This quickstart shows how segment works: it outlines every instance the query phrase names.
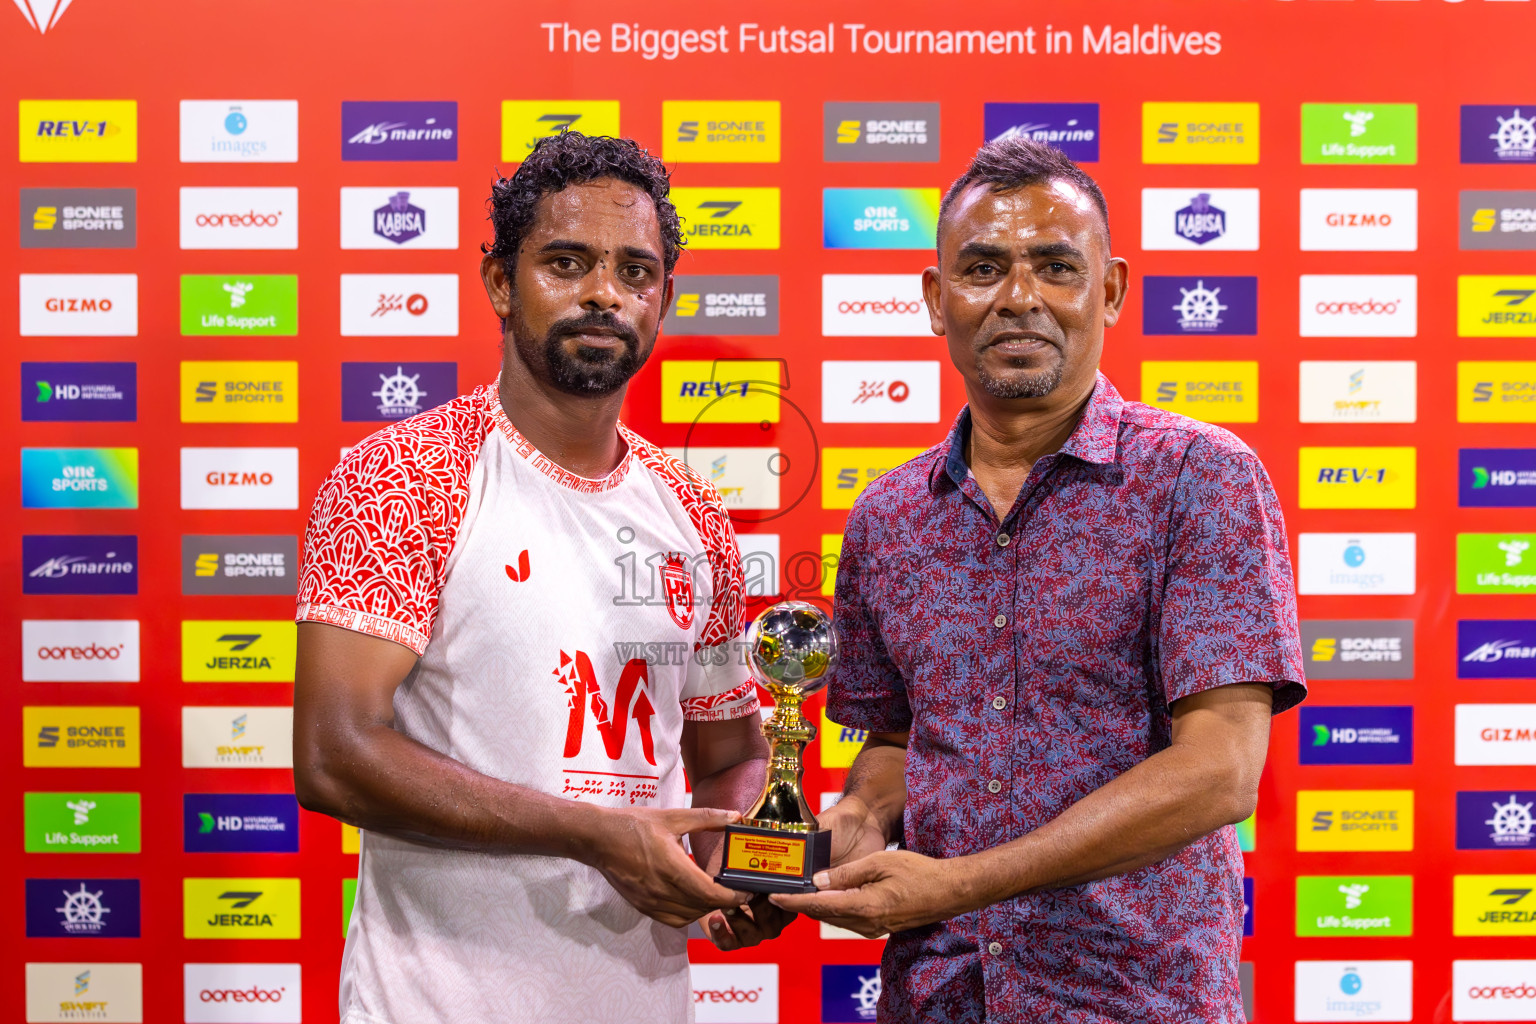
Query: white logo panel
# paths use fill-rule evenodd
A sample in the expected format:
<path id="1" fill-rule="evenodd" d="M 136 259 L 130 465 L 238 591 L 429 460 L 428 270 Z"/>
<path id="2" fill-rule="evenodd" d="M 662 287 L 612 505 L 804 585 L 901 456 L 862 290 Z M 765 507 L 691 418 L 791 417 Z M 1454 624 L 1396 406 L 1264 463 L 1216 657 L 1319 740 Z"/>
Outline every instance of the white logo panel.
<path id="1" fill-rule="evenodd" d="M 459 277 L 454 274 L 343 274 L 340 279 L 341 295 L 341 336 L 411 337 L 424 336 L 451 337 L 459 335 Z"/>
<path id="2" fill-rule="evenodd" d="M 1301 275 L 1300 280 L 1300 335 L 1306 337 L 1415 337 L 1417 333 L 1417 278 L 1413 275 Z"/>
<path id="3" fill-rule="evenodd" d="M 1536 764 L 1536 704 L 1457 704 L 1455 708 L 1455 765 L 1527 766 Z"/>
<path id="4" fill-rule="evenodd" d="M 257 964 L 224 963 L 212 964 L 186 963 L 184 967 L 184 1020 L 189 1024 L 300 1024 L 302 1017 L 301 965 L 296 964 L 261 963 Z"/>
<path id="5" fill-rule="evenodd" d="M 20 274 L 19 279 L 19 334 L 23 336 L 72 337 L 135 336 L 138 332 L 137 311 L 137 274 Z"/>
<path id="6" fill-rule="evenodd" d="M 138 682 L 140 678 L 140 622 L 136 620 L 22 620 L 22 680 L 28 682 Z"/>
<path id="7" fill-rule="evenodd" d="M 180 104 L 180 160 L 184 163 L 292 163 L 298 160 L 298 101 L 291 100 L 182 100 Z"/>
<path id="8" fill-rule="evenodd" d="M 1300 249 L 1304 251 L 1417 251 L 1418 194 L 1416 189 L 1301 189 L 1300 194 Z"/>
<path id="9" fill-rule="evenodd" d="M 296 448 L 234 447 L 230 448 L 181 448 L 181 508 L 186 509 L 257 509 L 292 510 L 298 508 L 298 454 Z"/>
<path id="10" fill-rule="evenodd" d="M 772 447 L 691 447 L 667 449 L 671 455 L 684 461 L 707 481 L 716 487 L 728 509 L 777 509 L 779 505 L 779 480 L 787 463 L 779 449 Z"/>
<path id="11" fill-rule="evenodd" d="M 143 1000 L 142 965 L 137 963 L 59 962 L 35 962 L 25 964 L 26 992 L 26 1022 L 100 1021 L 109 1024 L 138 1024 L 143 1021 Z"/>
<path id="12" fill-rule="evenodd" d="M 1298 961 L 1295 966 L 1295 1022 L 1368 1021 L 1412 1021 L 1413 961 L 1355 960 L 1351 961 Z"/>
<path id="13" fill-rule="evenodd" d="M 780 593 L 780 536 L 776 534 L 749 534 L 737 533 L 737 541 L 741 559 L 744 579 L 744 597 L 770 597 Z"/>
<path id="14" fill-rule="evenodd" d="M 1300 533 L 1297 542 L 1298 593 L 1304 595 L 1412 595 L 1416 588 L 1416 533 Z"/>
<path id="15" fill-rule="evenodd" d="M 341 249 L 457 249 L 459 232 L 458 188 L 453 187 L 342 187 L 341 192 Z"/>
<path id="16" fill-rule="evenodd" d="M 822 335 L 832 337 L 933 337 L 927 308 L 923 297 L 920 274 L 823 274 L 822 279 Z"/>
<path id="17" fill-rule="evenodd" d="M 182 767 L 292 768 L 292 730 L 293 708 L 287 707 L 214 706 L 182 706 Z"/>
<path id="18" fill-rule="evenodd" d="M 1410 423 L 1416 421 L 1416 361 L 1301 361 L 1300 366 L 1300 421 L 1324 423 Z"/>
<path id="19" fill-rule="evenodd" d="M 219 250 L 296 249 L 298 244 L 298 188 L 205 188 L 183 187 L 180 191 L 180 248 L 184 250 Z"/>
<path id="20" fill-rule="evenodd" d="M 1456 1021 L 1536 1021 L 1536 960 L 1453 960 L 1452 1005 L 1452 1019 Z"/>
<path id="21" fill-rule="evenodd" d="M 938 361 L 825 361 L 822 365 L 822 420 L 826 423 L 938 423 L 940 408 L 940 371 Z"/>
<path id="22" fill-rule="evenodd" d="M 1142 193 L 1142 250 L 1229 251 L 1251 251 L 1259 249 L 1259 189 L 1181 188 L 1143 188 Z"/>
<path id="23" fill-rule="evenodd" d="M 775 964 L 746 964 L 736 963 L 704 964 L 690 964 L 694 1019 L 700 1024 L 776 1024 L 779 1020 L 779 966 Z"/>

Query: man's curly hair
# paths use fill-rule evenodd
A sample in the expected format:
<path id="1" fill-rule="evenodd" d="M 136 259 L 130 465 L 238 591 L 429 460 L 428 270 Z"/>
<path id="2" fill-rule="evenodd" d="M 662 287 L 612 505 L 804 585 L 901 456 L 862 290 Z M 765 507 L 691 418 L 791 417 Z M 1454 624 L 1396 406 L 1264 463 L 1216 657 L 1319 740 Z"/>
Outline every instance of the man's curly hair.
<path id="1" fill-rule="evenodd" d="M 495 234 L 494 243 L 482 244 L 482 252 L 501 258 L 511 276 L 520 246 L 531 229 L 540 199 L 573 185 L 611 177 L 648 192 L 654 203 L 661 234 L 665 272 L 670 276 L 680 255 L 683 240 L 679 216 L 669 197 L 669 173 L 662 161 L 630 139 L 587 135 L 570 130 L 539 139 L 513 176 L 496 178 L 488 203 Z"/>

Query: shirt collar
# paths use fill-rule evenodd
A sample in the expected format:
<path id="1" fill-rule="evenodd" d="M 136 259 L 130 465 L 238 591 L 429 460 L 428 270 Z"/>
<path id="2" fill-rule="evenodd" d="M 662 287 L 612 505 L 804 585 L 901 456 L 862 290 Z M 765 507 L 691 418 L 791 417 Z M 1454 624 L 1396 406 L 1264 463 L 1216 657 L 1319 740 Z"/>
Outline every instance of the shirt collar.
<path id="1" fill-rule="evenodd" d="M 1122 396 L 1102 372 L 1098 372 L 1094 389 L 1077 426 L 1059 452 L 1091 464 L 1117 464 L 1118 429 L 1124 404 Z M 943 445 L 938 449 L 928 477 L 930 491 L 936 493 L 946 477 L 957 487 L 962 485 L 969 474 L 969 468 L 964 458 L 965 446 L 971 427 L 971 418 L 968 405 L 960 410 Z"/>

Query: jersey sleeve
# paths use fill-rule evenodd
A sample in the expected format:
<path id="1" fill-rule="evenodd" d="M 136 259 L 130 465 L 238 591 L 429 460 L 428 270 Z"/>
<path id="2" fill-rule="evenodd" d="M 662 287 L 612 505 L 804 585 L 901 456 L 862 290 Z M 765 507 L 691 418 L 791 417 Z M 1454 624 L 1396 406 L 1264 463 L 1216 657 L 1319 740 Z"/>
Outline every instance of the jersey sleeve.
<path id="1" fill-rule="evenodd" d="M 699 530 L 705 545 L 711 574 L 711 597 L 709 615 L 691 658 L 681 698 L 685 721 L 717 721 L 737 719 L 757 714 L 760 708 L 756 685 L 747 670 L 741 638 L 745 582 L 734 529 L 714 487 L 700 483 L 707 488 L 704 527 Z"/>

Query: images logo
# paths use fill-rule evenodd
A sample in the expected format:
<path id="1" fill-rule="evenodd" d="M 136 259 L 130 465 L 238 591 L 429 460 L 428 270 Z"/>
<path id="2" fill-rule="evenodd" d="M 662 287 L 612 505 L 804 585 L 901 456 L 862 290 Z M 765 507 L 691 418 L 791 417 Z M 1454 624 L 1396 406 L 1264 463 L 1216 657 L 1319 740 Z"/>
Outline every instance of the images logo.
<path id="1" fill-rule="evenodd" d="M 876 1008 L 882 991 L 882 980 L 879 964 L 858 965 L 822 964 L 821 990 L 822 994 L 821 1020 L 829 1023 L 876 1021 Z"/>
<path id="2" fill-rule="evenodd" d="M 204 188 L 182 187 L 180 191 L 180 248 L 184 250 L 265 250 L 296 249 L 298 244 L 298 188 Z"/>
<path id="3" fill-rule="evenodd" d="M 397 420 L 416 415 L 450 400 L 457 395 L 457 364 L 450 362 L 398 363 L 361 363 L 343 362 L 342 367 L 342 421 L 361 421 Z"/>
<path id="4" fill-rule="evenodd" d="M 1149 250 L 1168 250 L 1183 249 L 1246 251 L 1257 250 L 1259 243 L 1259 193 L 1257 189 L 1143 188 L 1142 193 L 1142 248 Z"/>
<path id="5" fill-rule="evenodd" d="M 180 105 L 180 161 L 184 163 L 292 163 L 298 160 L 298 102 L 294 100 L 181 100 Z"/>
<path id="6" fill-rule="evenodd" d="M 717 489 L 728 509 L 778 509 L 780 502 L 780 481 L 788 463 L 780 449 L 773 447 L 691 447 L 685 448 L 671 448 L 668 453 L 684 461 Z"/>
<path id="7" fill-rule="evenodd" d="M 459 206 L 458 189 L 453 187 L 368 188 L 364 187 L 342 187 L 341 192 L 341 249 L 457 249 L 459 244 Z"/>
<path id="8" fill-rule="evenodd" d="M 1304 189 L 1300 193 L 1301 226 L 1299 247 L 1304 251 L 1416 251 L 1418 199 L 1417 189 Z"/>
<path id="9" fill-rule="evenodd" d="M 231 361 L 199 362 L 183 361 L 180 365 L 181 389 L 180 417 L 182 423 L 228 423 L 271 422 L 294 423 L 298 421 L 298 363 L 293 361 Z"/>
<path id="10" fill-rule="evenodd" d="M 1416 104 L 1325 104 L 1303 103 L 1302 108 L 1302 164 L 1415 164 L 1417 160 Z"/>
<path id="11" fill-rule="evenodd" d="M 920 274 L 823 274 L 822 279 L 822 335 L 833 337 L 932 337 L 929 315 L 922 295 Z"/>
<path id="12" fill-rule="evenodd" d="M 297 275 L 184 275 L 180 279 L 180 303 L 181 335 L 186 336 L 206 336 L 297 335 Z"/>
<path id="13" fill-rule="evenodd" d="M 1296 880 L 1296 935 L 1300 937 L 1313 936 L 1405 936 L 1413 934 L 1413 876 L 1299 876 Z"/>
<path id="14" fill-rule="evenodd" d="M 1257 278 L 1223 276 L 1173 277 L 1148 275 L 1143 278 L 1143 335 L 1244 336 L 1257 334 Z"/>
<path id="15" fill-rule="evenodd" d="M 23 764 L 27 767 L 138 767 L 140 744 L 139 707 L 27 706 L 23 708 Z"/>
<path id="16" fill-rule="evenodd" d="M 184 896 L 184 938 L 300 939 L 300 881 L 296 878 L 185 878 L 183 882 Z"/>
<path id="17" fill-rule="evenodd" d="M 1411 679 L 1414 675 L 1414 625 L 1412 620 L 1302 620 L 1300 624 L 1306 676 L 1310 680 L 1373 679 Z"/>
<path id="18" fill-rule="evenodd" d="M 459 334 L 459 280 L 457 274 L 341 274 L 341 336 L 414 337 L 451 337 Z"/>
<path id="19" fill-rule="evenodd" d="M 852 509 L 855 500 L 865 487 L 888 471 L 909 461 L 922 453 L 925 449 L 901 447 L 843 448 L 829 447 L 822 450 L 821 496 L 823 509 Z"/>
<path id="20" fill-rule="evenodd" d="M 1536 303 L 1531 297 L 1536 294 L 1536 276 L 1494 276 L 1462 275 L 1457 278 L 1457 332 L 1459 337 L 1536 337 Z"/>
<path id="21" fill-rule="evenodd" d="M 297 538 L 291 535 L 264 536 L 259 535 L 185 535 L 181 538 L 182 594 L 252 595 L 261 594 L 293 595 L 296 591 L 298 565 Z"/>
<path id="22" fill-rule="evenodd" d="M 1300 334 L 1305 337 L 1414 337 L 1417 333 L 1417 278 L 1413 275 L 1302 275 L 1300 279 Z"/>
<path id="23" fill-rule="evenodd" d="M 298 804 L 293 794 L 225 794 L 185 794 L 183 800 L 184 848 L 187 853 L 298 853 Z"/>
<path id="24" fill-rule="evenodd" d="M 22 508 L 138 508 L 138 450 L 133 448 L 65 449 L 22 448 L 21 453 L 22 488 Z"/>
<path id="25" fill-rule="evenodd" d="M 1258 422 L 1258 363 L 1251 361 L 1212 362 L 1181 361 L 1143 361 L 1142 366 L 1142 402 L 1208 422 Z"/>
<path id="26" fill-rule="evenodd" d="M 985 103 L 984 108 L 984 132 L 987 142 L 1016 136 L 1047 143 L 1061 150 L 1075 162 L 1097 162 L 1099 158 L 1099 105 L 1095 103 Z"/>
<path id="27" fill-rule="evenodd" d="M 664 101 L 662 117 L 663 158 L 667 161 L 725 163 L 777 163 L 780 158 L 781 117 L 779 101 Z"/>
<path id="28" fill-rule="evenodd" d="M 181 508 L 188 509 L 296 509 L 298 505 L 297 466 L 297 448 L 236 447 L 232 448 L 181 448 Z"/>
<path id="29" fill-rule="evenodd" d="M 1462 190 L 1459 202 L 1459 248 L 1463 250 L 1536 250 L 1536 191 L 1492 191 Z"/>
<path id="30" fill-rule="evenodd" d="M 1536 449 L 1494 448 L 1490 449 L 1460 449 L 1458 453 L 1458 504 L 1462 507 L 1536 507 Z"/>
<path id="31" fill-rule="evenodd" d="M 1536 890 L 1536 875 L 1455 875 L 1453 879 L 1453 936 L 1493 935 L 1510 936 L 1536 935 L 1536 900 L 1531 897 Z"/>
<path id="32" fill-rule="evenodd" d="M 940 190 L 931 188 L 824 188 L 823 193 L 823 225 L 824 247 L 828 249 L 930 249 L 935 246 Z"/>
<path id="33" fill-rule="evenodd" d="M 135 620 L 22 620 L 22 681 L 51 682 L 139 682 L 139 622 Z"/>
<path id="34" fill-rule="evenodd" d="M 70 337 L 136 336 L 138 332 L 137 311 L 137 274 L 20 274 L 19 279 L 19 333 L 23 336 Z"/>
<path id="35" fill-rule="evenodd" d="M 1416 449 L 1411 447 L 1352 448 L 1302 447 L 1299 451 L 1299 486 L 1298 507 L 1303 508 L 1416 508 Z"/>
<path id="36" fill-rule="evenodd" d="M 1148 164 L 1257 164 L 1259 160 L 1259 103 L 1190 103 L 1144 102 L 1142 106 L 1142 162 Z"/>
<path id="37" fill-rule="evenodd" d="M 777 335 L 779 330 L 779 279 L 777 275 L 677 275 L 674 279 L 674 301 L 663 322 L 663 332 L 672 335 L 695 335 L 768 336 Z"/>
<path id="38" fill-rule="evenodd" d="M 129 249 L 136 247 L 136 190 L 132 188 L 21 188 L 19 192 L 20 248 L 27 249 Z"/>
<path id="39" fill-rule="evenodd" d="M 1457 422 L 1523 423 L 1536 422 L 1536 361 L 1462 361 L 1457 363 Z"/>
<path id="40" fill-rule="evenodd" d="M 117 594 L 137 594 L 138 587 L 137 537 L 130 535 L 24 535 L 22 539 L 22 593 L 45 595 Z"/>
<path id="41" fill-rule="evenodd" d="M 822 362 L 822 419 L 824 423 L 935 423 L 939 422 L 940 388 L 939 365 L 937 361 L 827 361 Z"/>
<path id="42" fill-rule="evenodd" d="M 1532 812 L 1536 805 L 1536 791 L 1463 791 L 1456 794 L 1456 849 L 1536 849 L 1536 818 Z"/>
<path id="43" fill-rule="evenodd" d="M 1336 423 L 1376 422 L 1416 422 L 1416 361 L 1305 361 L 1300 362 L 1300 421 Z"/>
<path id="44" fill-rule="evenodd" d="M 1298 537 L 1298 593 L 1306 595 L 1321 594 L 1359 595 L 1364 594 L 1413 594 L 1415 590 L 1416 566 L 1416 535 L 1412 533 L 1373 533 L 1345 534 L 1301 533 Z"/>
<path id="45" fill-rule="evenodd" d="M 140 795 L 136 793 L 29 792 L 24 794 L 24 847 L 27 852 L 138 853 L 141 845 Z"/>
<path id="46" fill-rule="evenodd" d="M 19 161 L 24 162 L 137 162 L 137 106 L 134 100 L 19 100 Z"/>
<path id="47" fill-rule="evenodd" d="M 521 162 L 539 139 L 568 130 L 574 130 L 590 136 L 620 136 L 620 105 L 618 101 L 569 100 L 527 101 L 507 100 L 501 104 L 501 160 Z M 676 188 L 672 199 L 676 203 Z"/>
<path id="48" fill-rule="evenodd" d="M 369 102 L 365 101 L 343 101 L 342 106 L 342 160 L 347 161 L 453 161 L 457 159 L 457 102 L 426 101 Z"/>
<path id="49" fill-rule="evenodd" d="M 1301 708 L 1299 762 L 1304 765 L 1413 764 L 1413 708 L 1408 706 L 1389 707 L 1330 706 Z"/>
<path id="50" fill-rule="evenodd" d="M 826 101 L 823 105 L 823 159 L 827 162 L 937 162 L 940 158 L 940 103 L 877 102 L 844 102 Z"/>
<path id="51" fill-rule="evenodd" d="M 296 627 L 292 621 L 208 621 L 186 620 L 181 623 L 182 645 L 182 681 L 187 682 L 293 682 L 296 654 Z"/>
<path id="52" fill-rule="evenodd" d="M 192 1024 L 298 1024 L 302 1019 L 301 965 L 296 963 L 189 963 L 184 965 L 184 1001 L 183 1020 Z"/>
<path id="53" fill-rule="evenodd" d="M 1413 848 L 1414 822 L 1414 792 L 1409 790 L 1301 790 L 1297 794 L 1297 850 L 1303 852 L 1328 851 L 1407 851 Z"/>
<path id="54" fill-rule="evenodd" d="M 54 422 L 134 422 L 137 418 L 136 364 L 131 362 L 22 362 L 21 367 L 21 411 L 23 421 Z"/>
<path id="55" fill-rule="evenodd" d="M 1356 961 L 1297 961 L 1295 967 L 1295 1002 L 1293 1020 L 1300 1022 L 1341 1021 L 1409 1021 L 1413 1019 L 1412 994 L 1413 962 L 1407 960 Z"/>
<path id="56" fill-rule="evenodd" d="M 782 363 L 777 360 L 663 360 L 662 365 L 662 423 L 779 423 Z"/>
<path id="57" fill-rule="evenodd" d="M 1457 704 L 1455 710 L 1455 764 L 1460 765 L 1536 765 L 1536 704 Z M 1480 678 L 1528 678 L 1507 673 Z M 1529 662 L 1531 648 L 1525 648 L 1519 659 Z M 1511 625 L 1529 627 L 1532 623 L 1518 622 Z M 1512 648 L 1504 648 L 1501 654 Z"/>
<path id="58" fill-rule="evenodd" d="M 1529 164 L 1536 161 L 1536 104 L 1514 105 L 1461 105 L 1460 162 L 1464 164 Z"/>
<path id="59" fill-rule="evenodd" d="M 140 892 L 138 879 L 28 878 L 26 882 L 26 937 L 31 938 L 137 938 L 140 934 Z"/>

